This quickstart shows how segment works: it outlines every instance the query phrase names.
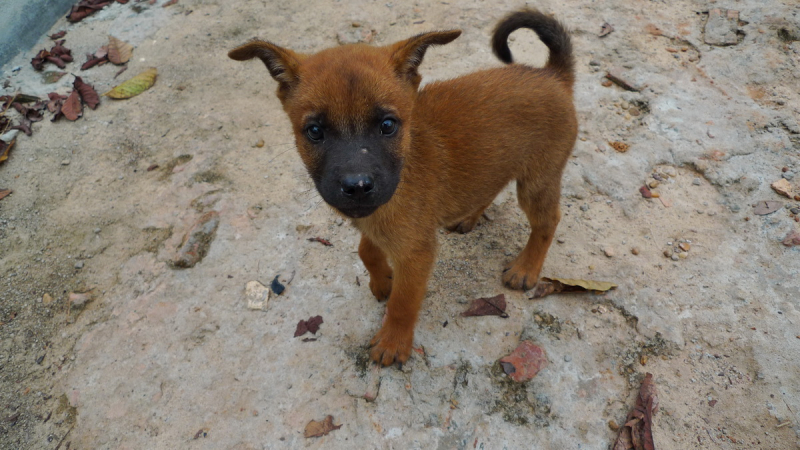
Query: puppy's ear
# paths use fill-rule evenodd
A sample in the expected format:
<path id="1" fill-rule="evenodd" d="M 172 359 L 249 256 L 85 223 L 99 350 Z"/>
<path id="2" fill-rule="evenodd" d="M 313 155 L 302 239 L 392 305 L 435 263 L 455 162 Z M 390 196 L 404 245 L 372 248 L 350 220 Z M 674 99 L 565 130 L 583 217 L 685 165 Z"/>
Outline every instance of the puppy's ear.
<path id="1" fill-rule="evenodd" d="M 283 48 L 269 42 L 258 40 L 253 40 L 230 51 L 227 55 L 232 59 L 239 61 L 249 60 L 255 57 L 261 59 L 267 68 L 271 76 L 280 83 L 280 91 L 287 91 L 299 81 L 298 72 L 302 55 L 296 53 L 291 50 Z"/>
<path id="2" fill-rule="evenodd" d="M 398 75 L 412 83 L 415 88 L 420 84 L 421 78 L 417 70 L 422 61 L 428 47 L 432 45 L 443 45 L 448 43 L 460 36 L 462 30 L 451 30 L 447 31 L 422 33 L 406 40 L 394 44 L 389 48 L 392 52 L 391 56 L 392 62 Z"/>

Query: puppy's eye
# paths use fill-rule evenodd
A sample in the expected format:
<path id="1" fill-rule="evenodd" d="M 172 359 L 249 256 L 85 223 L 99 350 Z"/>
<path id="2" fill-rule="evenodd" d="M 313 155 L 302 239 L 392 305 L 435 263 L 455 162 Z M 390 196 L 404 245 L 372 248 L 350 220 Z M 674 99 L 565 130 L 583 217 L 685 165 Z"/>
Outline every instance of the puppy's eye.
<path id="1" fill-rule="evenodd" d="M 386 119 L 381 122 L 380 127 L 380 131 L 382 135 L 389 136 L 393 135 L 397 129 L 397 122 L 393 119 Z"/>
<path id="2" fill-rule="evenodd" d="M 323 139 L 324 135 L 322 128 L 318 125 L 313 124 L 306 127 L 305 131 L 308 138 L 313 141 L 319 141 Z"/>

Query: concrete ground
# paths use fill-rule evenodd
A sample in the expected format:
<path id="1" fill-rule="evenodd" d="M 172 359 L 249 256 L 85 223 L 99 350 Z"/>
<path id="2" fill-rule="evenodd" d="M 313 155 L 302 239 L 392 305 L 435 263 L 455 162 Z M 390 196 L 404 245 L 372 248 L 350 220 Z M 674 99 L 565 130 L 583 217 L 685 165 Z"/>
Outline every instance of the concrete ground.
<path id="1" fill-rule="evenodd" d="M 426 80 L 443 79 L 497 64 L 487 43 L 494 24 L 521 2 L 308 2 L 183 0 L 165 8 L 160 1 L 112 5 L 76 25 L 59 20 L 47 34 L 63 29 L 76 60 L 66 69 L 103 92 L 149 67 L 159 69 L 156 86 L 131 100 L 103 102 L 77 121 L 35 122 L 33 136 L 19 135 L 8 160 L 0 165 L 0 188 L 14 190 L 0 204 L 0 448 L 227 448 L 467 448 L 608 449 L 647 371 L 653 374 L 661 406 L 652 427 L 657 449 L 800 449 L 800 248 L 780 244 L 798 226 L 797 201 L 779 195 L 769 185 L 783 178 L 800 194 L 800 93 L 800 5 L 776 0 L 640 2 L 545 1 L 532 5 L 553 13 L 572 28 L 577 66 L 576 103 L 582 130 L 564 177 L 561 224 L 543 270 L 545 276 L 613 281 L 620 287 L 604 295 L 553 295 L 540 300 L 501 287 L 500 270 L 524 245 L 529 228 L 510 187 L 498 197 L 477 229 L 468 235 L 441 233 L 439 257 L 417 329 L 414 356 L 401 370 L 369 366 L 364 347 L 379 326 L 384 308 L 368 292 L 368 276 L 356 253 L 358 234 L 321 201 L 295 152 L 290 126 L 274 94 L 275 84 L 261 64 L 229 61 L 226 52 L 255 35 L 306 53 L 332 45 L 356 33 L 384 45 L 426 30 L 460 28 L 465 33 L 453 43 L 428 52 L 421 70 Z M 71 90 L 71 74 L 50 85 L 29 65 L 34 49 L 2 66 L 2 95 L 19 91 L 38 96 Z M 546 350 L 550 364 L 528 384 L 511 382 L 496 363 L 525 339 Z M 219 224 L 204 260 L 188 270 L 171 265 L 186 233 L 210 210 L 218 213 Z M 84 57 L 106 43 L 109 33 L 136 46 L 125 74 L 111 63 L 80 72 Z M 510 317 L 460 317 L 471 299 L 505 293 Z M 252 280 L 268 286 L 276 276 L 288 287 L 261 309 L 248 308 L 244 287 Z M 519 61 L 542 64 L 543 46 L 521 31 L 511 46 Z M 323 437 L 304 438 L 306 424 L 330 415 L 340 428 Z M 319 314 L 325 320 L 317 334 L 293 338 L 297 322 Z M 714 8 L 738 10 L 740 19 L 707 25 Z M 607 71 L 617 74 L 639 91 L 604 85 Z M 763 200 L 782 202 L 770 215 L 756 215 L 753 207 Z M 658 198 L 643 199 L 640 187 L 659 178 Z M 45 35 L 33 49 L 52 46 Z M 599 38 L 604 22 L 615 30 Z M 334 245 L 307 240 L 316 236 Z"/>

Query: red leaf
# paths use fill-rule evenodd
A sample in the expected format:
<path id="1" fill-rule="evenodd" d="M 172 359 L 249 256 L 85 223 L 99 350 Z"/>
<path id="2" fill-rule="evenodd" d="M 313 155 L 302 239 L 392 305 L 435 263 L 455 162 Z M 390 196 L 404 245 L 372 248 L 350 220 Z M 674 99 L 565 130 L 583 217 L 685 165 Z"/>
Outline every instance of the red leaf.
<path id="1" fill-rule="evenodd" d="M 67 32 L 65 31 L 67 30 L 62 30 L 49 36 L 51 38 L 49 39 L 55 40 L 59 39 L 65 36 Z"/>
<path id="2" fill-rule="evenodd" d="M 82 107 L 79 95 L 77 90 L 73 90 L 66 100 L 63 104 L 61 109 L 61 113 L 69 120 L 74 121 L 82 116 Z"/>
<path id="3" fill-rule="evenodd" d="M 319 330 L 319 326 L 324 322 L 320 315 L 309 318 L 307 322 L 306 320 L 301 320 L 298 322 L 294 337 L 302 336 L 304 334 L 310 331 L 313 335 Z"/>

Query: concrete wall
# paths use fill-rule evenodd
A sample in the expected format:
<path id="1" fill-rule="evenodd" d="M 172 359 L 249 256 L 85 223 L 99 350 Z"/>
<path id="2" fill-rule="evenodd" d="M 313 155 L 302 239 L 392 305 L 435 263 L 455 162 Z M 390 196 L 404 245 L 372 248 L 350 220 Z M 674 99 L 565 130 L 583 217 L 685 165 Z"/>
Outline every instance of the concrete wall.
<path id="1" fill-rule="evenodd" d="M 57 19 L 67 14 L 71 6 L 79 0 L 0 0 L 0 68 L 19 53 L 30 49 L 45 32 L 55 23 Z"/>

